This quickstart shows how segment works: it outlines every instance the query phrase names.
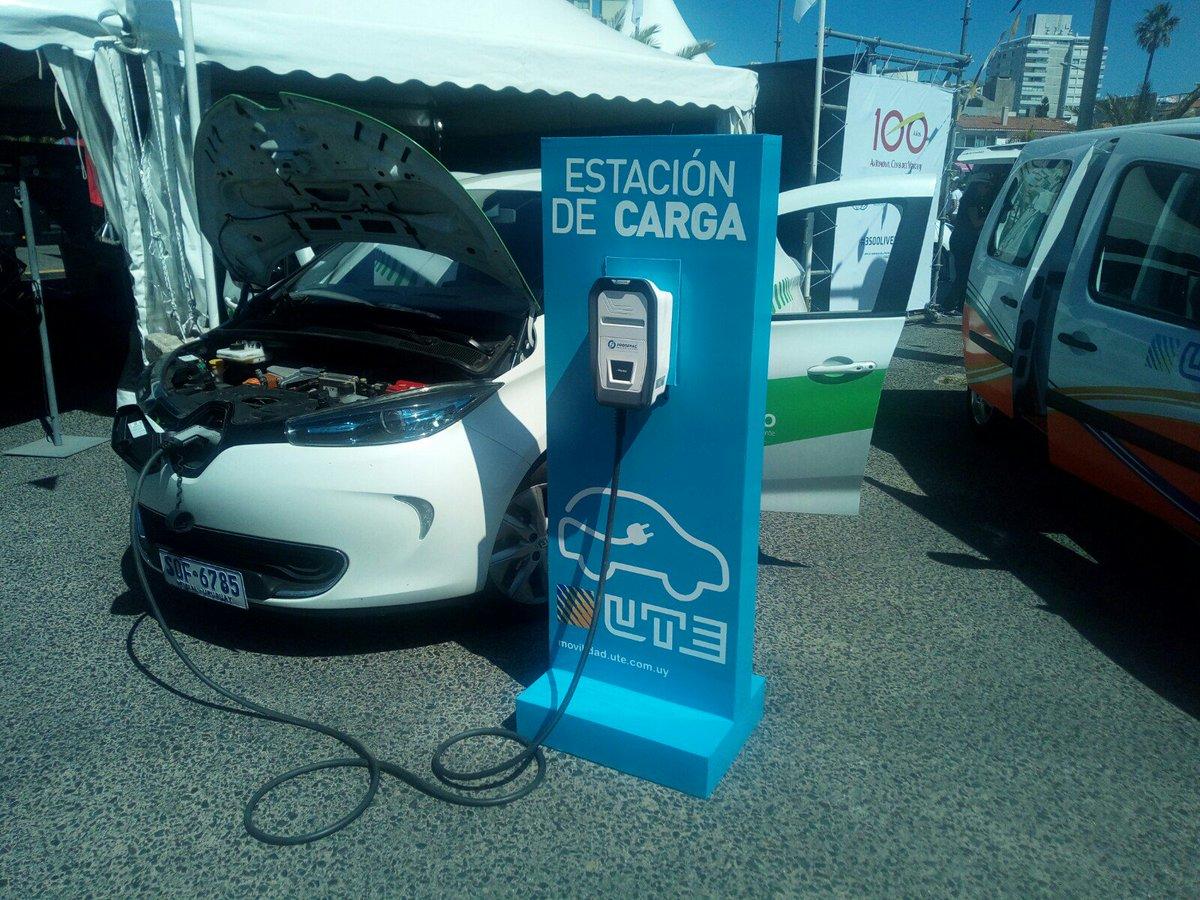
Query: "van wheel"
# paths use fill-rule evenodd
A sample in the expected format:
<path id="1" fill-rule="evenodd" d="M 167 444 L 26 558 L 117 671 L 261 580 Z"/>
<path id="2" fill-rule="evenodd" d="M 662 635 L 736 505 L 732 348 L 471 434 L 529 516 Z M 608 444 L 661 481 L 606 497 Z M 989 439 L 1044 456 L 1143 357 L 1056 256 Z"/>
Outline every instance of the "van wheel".
<path id="1" fill-rule="evenodd" d="M 998 426 L 999 417 L 996 412 L 995 408 L 975 391 L 968 390 L 967 395 L 969 419 L 973 433 L 980 437 L 989 436 L 995 432 Z"/>
<path id="2" fill-rule="evenodd" d="M 546 485 L 546 466 L 544 460 L 530 472 L 515 493 L 503 516 L 489 562 L 488 579 L 489 592 L 504 603 L 519 607 L 537 606 L 546 603 L 548 596 L 548 577 Z"/>

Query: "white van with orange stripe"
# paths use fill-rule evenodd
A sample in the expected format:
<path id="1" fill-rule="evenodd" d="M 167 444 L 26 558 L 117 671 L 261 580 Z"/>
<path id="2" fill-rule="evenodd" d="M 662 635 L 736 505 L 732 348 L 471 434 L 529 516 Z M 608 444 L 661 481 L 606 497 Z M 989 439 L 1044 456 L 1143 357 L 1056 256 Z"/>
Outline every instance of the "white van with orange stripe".
<path id="1" fill-rule="evenodd" d="M 1200 120 L 1191 119 L 1059 136 L 1028 143 L 986 220 L 972 263 L 962 330 L 971 422 L 983 431 L 1000 416 L 1030 420 L 1045 433 L 1052 463 L 1150 512 L 1200 541 Z"/>

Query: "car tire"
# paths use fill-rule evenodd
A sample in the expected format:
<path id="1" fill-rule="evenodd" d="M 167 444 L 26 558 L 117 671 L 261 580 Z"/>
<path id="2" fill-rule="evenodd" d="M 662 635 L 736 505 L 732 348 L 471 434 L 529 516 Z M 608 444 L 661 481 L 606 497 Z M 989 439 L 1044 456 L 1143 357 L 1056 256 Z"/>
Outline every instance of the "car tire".
<path id="1" fill-rule="evenodd" d="M 534 467 L 518 487 L 502 518 L 489 561 L 487 577 L 487 591 L 492 597 L 510 608 L 526 609 L 547 603 L 549 589 L 546 493 L 546 465 L 544 459 Z"/>
<path id="2" fill-rule="evenodd" d="M 968 419 L 973 433 L 979 437 L 989 437 L 997 431 L 1001 418 L 994 407 L 976 392 L 968 389 L 967 394 L 967 405 Z"/>

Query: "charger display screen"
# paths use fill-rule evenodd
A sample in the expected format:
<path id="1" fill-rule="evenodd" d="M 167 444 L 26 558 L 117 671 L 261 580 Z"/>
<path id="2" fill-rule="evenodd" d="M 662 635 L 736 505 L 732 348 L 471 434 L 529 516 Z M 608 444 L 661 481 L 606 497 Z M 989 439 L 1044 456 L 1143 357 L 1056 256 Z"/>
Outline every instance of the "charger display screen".
<path id="1" fill-rule="evenodd" d="M 610 377 L 612 381 L 624 383 L 632 383 L 634 372 L 634 365 L 633 361 L 610 359 L 609 363 Z"/>

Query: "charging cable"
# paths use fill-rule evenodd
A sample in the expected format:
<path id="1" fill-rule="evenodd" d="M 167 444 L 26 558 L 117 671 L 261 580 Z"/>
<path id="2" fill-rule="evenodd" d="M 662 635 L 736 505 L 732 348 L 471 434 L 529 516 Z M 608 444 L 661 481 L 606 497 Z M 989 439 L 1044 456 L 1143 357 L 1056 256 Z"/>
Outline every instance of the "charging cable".
<path id="1" fill-rule="evenodd" d="M 312 842 L 338 832 L 361 816 L 374 800 L 383 772 L 434 798 L 466 807 L 489 807 L 505 805 L 530 794 L 544 781 L 547 764 L 542 745 L 564 716 L 581 679 L 602 617 L 625 436 L 626 410 L 617 409 L 610 498 L 607 511 L 601 563 L 591 622 L 577 663 L 561 702 L 530 740 L 510 729 L 499 727 L 473 728 L 454 735 L 436 746 L 430 765 L 436 783 L 399 765 L 376 757 L 358 738 L 333 726 L 281 712 L 230 690 L 208 677 L 184 650 L 167 623 L 150 584 L 140 550 L 138 512 L 143 484 L 162 458 L 199 441 L 218 444 L 220 435 L 208 429 L 194 427 L 166 437 L 163 446 L 154 452 L 142 468 L 133 493 L 129 526 L 135 569 L 152 615 L 173 652 L 198 681 L 236 706 L 217 705 L 221 710 L 305 729 L 335 739 L 353 752 L 353 756 L 327 759 L 291 769 L 265 783 L 252 794 L 243 809 L 243 824 L 250 836 L 271 845 L 298 845 Z M 295 835 L 276 834 L 263 830 L 255 821 L 256 808 L 271 791 L 285 783 L 314 772 L 338 768 L 367 768 L 369 784 L 356 806 L 334 822 L 316 830 Z M 522 746 L 520 752 L 492 766 L 477 770 L 455 770 L 443 761 L 450 748 L 477 737 L 498 737 Z M 528 782 L 505 793 L 477 797 L 471 793 L 498 789 L 518 779 L 532 764 L 536 769 Z"/>

